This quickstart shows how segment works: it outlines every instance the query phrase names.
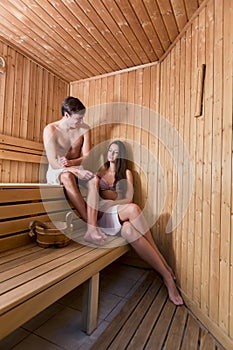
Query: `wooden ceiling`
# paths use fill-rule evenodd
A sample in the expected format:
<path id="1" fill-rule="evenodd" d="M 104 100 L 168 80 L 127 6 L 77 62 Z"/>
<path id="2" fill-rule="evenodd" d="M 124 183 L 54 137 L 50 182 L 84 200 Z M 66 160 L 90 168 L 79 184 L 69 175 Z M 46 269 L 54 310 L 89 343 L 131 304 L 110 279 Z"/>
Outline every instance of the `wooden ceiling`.
<path id="1" fill-rule="evenodd" d="M 11 43 L 22 52 L 65 80 L 69 82 L 156 61 L 162 56 L 204 0 L 0 0 L 0 37 Z"/>

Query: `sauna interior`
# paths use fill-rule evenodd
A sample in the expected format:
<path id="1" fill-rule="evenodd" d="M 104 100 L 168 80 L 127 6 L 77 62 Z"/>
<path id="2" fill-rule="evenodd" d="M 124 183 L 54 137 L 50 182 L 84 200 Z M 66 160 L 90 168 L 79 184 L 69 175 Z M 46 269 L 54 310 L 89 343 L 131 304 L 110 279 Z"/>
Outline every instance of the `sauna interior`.
<path id="1" fill-rule="evenodd" d="M 125 140 L 132 156 L 135 179 L 135 202 L 145 209 L 155 241 L 177 276 L 177 283 L 187 306 L 195 316 L 211 333 L 224 348 L 233 349 L 233 264 L 232 205 L 233 201 L 232 180 L 232 146 L 233 0 L 227 0 L 4 0 L 0 0 L 0 186 L 15 184 L 36 184 L 45 182 L 47 163 L 43 145 L 43 129 L 49 123 L 61 118 L 60 105 L 66 96 L 71 95 L 79 98 L 87 108 L 86 121 L 91 126 L 93 150 L 106 141 L 119 138 Z M 13 242 L 18 234 L 25 237 L 27 233 L 12 233 L 11 241 L 2 228 L 0 234 L 1 251 L 16 247 Z M 140 266 L 140 260 L 133 256 L 132 261 Z M 26 239 L 17 241 L 20 246 Z"/>

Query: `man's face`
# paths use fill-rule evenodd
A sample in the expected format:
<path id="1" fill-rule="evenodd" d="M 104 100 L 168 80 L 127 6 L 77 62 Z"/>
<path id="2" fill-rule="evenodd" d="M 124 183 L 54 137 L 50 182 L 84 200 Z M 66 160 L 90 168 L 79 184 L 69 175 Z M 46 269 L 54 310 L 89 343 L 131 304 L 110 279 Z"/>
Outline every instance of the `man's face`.
<path id="1" fill-rule="evenodd" d="M 82 114 L 74 113 L 71 115 L 67 114 L 68 116 L 68 121 L 70 128 L 75 128 L 83 124 L 84 115 Z"/>

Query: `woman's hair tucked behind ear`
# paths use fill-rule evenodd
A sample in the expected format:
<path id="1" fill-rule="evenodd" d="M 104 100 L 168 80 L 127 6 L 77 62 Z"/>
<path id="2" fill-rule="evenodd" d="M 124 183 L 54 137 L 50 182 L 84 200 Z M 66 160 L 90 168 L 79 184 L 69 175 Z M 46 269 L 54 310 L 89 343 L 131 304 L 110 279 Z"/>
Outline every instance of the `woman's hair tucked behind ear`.
<path id="1" fill-rule="evenodd" d="M 118 146 L 119 150 L 118 156 L 115 162 L 116 175 L 115 176 L 115 183 L 123 179 L 126 179 L 127 160 L 126 148 L 123 142 L 119 140 L 116 140 L 110 143 L 108 150 L 110 148 L 112 144 L 116 144 Z M 106 164 L 108 169 L 110 162 L 107 161 Z"/>

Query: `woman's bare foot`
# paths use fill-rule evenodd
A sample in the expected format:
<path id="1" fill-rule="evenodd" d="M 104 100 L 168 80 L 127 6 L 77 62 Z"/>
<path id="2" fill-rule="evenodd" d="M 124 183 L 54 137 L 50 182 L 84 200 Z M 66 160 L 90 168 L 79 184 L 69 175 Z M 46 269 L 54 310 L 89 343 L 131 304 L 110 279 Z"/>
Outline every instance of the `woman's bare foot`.
<path id="1" fill-rule="evenodd" d="M 101 231 L 98 227 L 88 227 L 88 229 L 86 233 L 85 232 L 84 240 L 87 242 L 98 245 L 102 245 L 106 242 L 107 236 L 102 232 Z"/>
<path id="2" fill-rule="evenodd" d="M 171 275 L 165 280 L 164 278 L 164 282 L 167 288 L 168 292 L 169 298 L 175 305 L 179 306 L 184 304 L 183 300 L 175 284 L 173 275 Z"/>

